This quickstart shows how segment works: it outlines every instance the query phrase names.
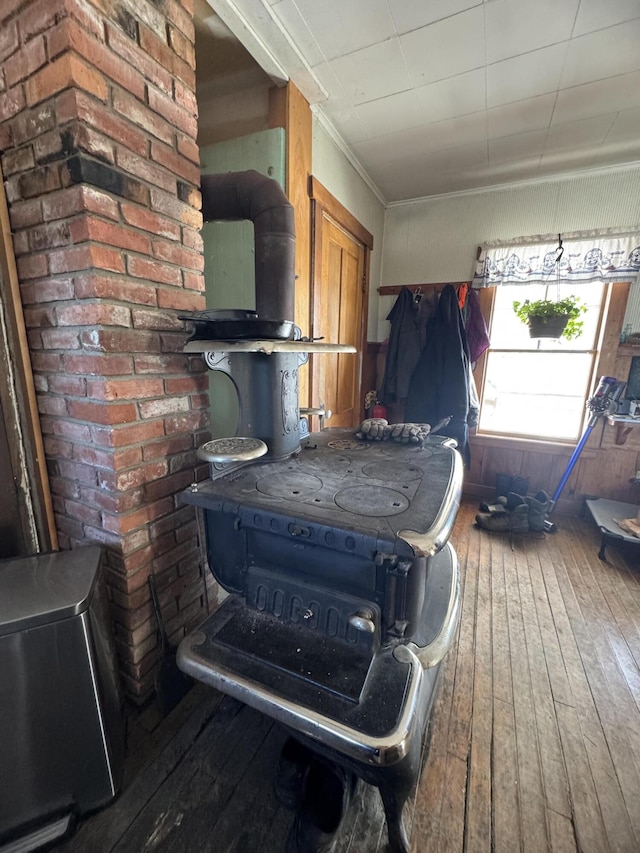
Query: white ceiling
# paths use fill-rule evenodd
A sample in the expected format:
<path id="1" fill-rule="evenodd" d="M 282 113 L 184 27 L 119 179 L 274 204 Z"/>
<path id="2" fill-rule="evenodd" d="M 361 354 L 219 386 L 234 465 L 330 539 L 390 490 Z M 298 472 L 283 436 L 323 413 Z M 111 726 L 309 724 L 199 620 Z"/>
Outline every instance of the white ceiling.
<path id="1" fill-rule="evenodd" d="M 273 80 L 291 78 L 331 124 L 386 201 L 401 200 L 640 160 L 640 0 L 358 0 L 207 0 Z"/>

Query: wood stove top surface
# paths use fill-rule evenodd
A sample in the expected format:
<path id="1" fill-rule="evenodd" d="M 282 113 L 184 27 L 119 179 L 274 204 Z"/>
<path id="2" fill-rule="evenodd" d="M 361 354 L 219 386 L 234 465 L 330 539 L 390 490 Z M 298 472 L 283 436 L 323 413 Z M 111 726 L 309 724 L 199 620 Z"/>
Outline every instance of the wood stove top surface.
<path id="1" fill-rule="evenodd" d="M 385 442 L 358 441 L 351 430 L 327 429 L 312 435 L 297 455 L 281 461 L 258 460 L 199 484 L 185 493 L 185 500 L 206 508 L 228 511 L 260 510 L 296 521 L 355 531 L 360 534 L 395 542 L 399 532 L 408 529 L 424 535 L 435 527 L 451 524 L 458 505 L 462 478 L 459 454 L 449 446 L 436 444 L 423 447 Z"/>

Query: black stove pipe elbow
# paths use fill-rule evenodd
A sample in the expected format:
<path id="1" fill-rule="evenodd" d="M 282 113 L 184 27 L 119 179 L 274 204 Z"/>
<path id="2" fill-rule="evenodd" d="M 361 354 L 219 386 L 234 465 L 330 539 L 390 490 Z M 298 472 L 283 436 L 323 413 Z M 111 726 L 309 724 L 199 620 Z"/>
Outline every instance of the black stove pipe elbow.
<path id="1" fill-rule="evenodd" d="M 255 259 L 255 289 L 256 311 L 261 319 L 280 320 L 294 320 L 295 240 L 294 210 L 277 182 L 253 170 L 244 171 L 202 176 L 201 184 L 203 217 L 205 222 L 217 220 L 251 220 L 254 225 Z"/>

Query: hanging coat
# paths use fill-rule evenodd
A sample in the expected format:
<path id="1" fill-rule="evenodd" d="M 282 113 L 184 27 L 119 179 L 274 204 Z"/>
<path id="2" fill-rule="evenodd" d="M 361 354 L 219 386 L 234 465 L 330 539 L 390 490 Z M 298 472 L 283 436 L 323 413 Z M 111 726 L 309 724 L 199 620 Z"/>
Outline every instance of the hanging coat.
<path id="1" fill-rule="evenodd" d="M 411 379 L 405 409 L 405 421 L 434 424 L 441 419 L 451 415 L 452 419 L 447 427 L 441 428 L 440 433 L 455 438 L 463 457 L 468 462 L 469 371 L 470 362 L 466 335 L 455 289 L 452 285 L 447 285 L 441 293 L 435 313 L 428 326 L 426 342 Z"/>
<path id="2" fill-rule="evenodd" d="M 407 395 L 412 374 L 420 356 L 419 310 L 411 291 L 406 287 L 401 290 L 395 303 L 387 318 L 391 323 L 391 328 L 386 356 L 384 376 L 379 395 L 381 402 L 392 403 L 404 399 Z"/>
<path id="3" fill-rule="evenodd" d="M 470 289 L 467 296 L 467 304 L 465 322 L 465 329 L 467 336 L 470 360 L 473 364 L 490 345 L 490 341 L 487 328 L 481 311 L 479 298 L 476 290 Z"/>

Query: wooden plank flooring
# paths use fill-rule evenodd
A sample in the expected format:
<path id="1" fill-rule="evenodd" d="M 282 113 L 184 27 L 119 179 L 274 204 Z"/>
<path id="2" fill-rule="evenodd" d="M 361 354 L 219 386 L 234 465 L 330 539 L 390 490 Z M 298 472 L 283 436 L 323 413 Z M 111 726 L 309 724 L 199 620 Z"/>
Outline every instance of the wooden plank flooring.
<path id="1" fill-rule="evenodd" d="M 598 560 L 599 533 L 588 519 L 559 518 L 559 533 L 512 536 L 488 533 L 473 526 L 476 505 L 463 503 L 452 538 L 460 559 L 463 594 L 462 616 L 456 645 L 446 660 L 432 717 L 422 777 L 406 819 L 412 827 L 412 853 L 488 851 L 534 853 L 637 853 L 640 849 L 640 551 L 607 548 L 607 563 Z M 283 851 L 293 815 L 278 804 L 272 792 L 272 775 L 285 735 L 271 720 L 198 684 L 166 720 L 160 721 L 154 706 L 137 716 L 130 727 L 125 786 L 116 803 L 81 823 L 75 835 L 57 847 L 58 853 L 243 853 Z M 387 836 L 378 792 L 362 783 L 336 845 L 336 853 L 376 853 L 386 848 Z"/>
<path id="2" fill-rule="evenodd" d="M 447 660 L 432 720 L 431 744 L 416 797 L 412 850 L 505 851 L 622 851 L 629 853 L 640 850 L 640 818 L 638 728 L 640 724 L 639 658 L 640 622 L 640 550 L 608 548 L 606 564 L 597 558 L 599 535 L 591 522 L 577 518 L 560 518 L 558 534 L 510 536 L 485 532 L 472 526 L 475 508 L 466 503 L 460 511 L 453 537 L 461 561 L 464 603 L 458 644 Z M 466 765 L 460 811 L 465 817 L 464 837 L 460 838 L 440 787 L 446 775 L 441 769 L 455 757 Z M 470 733 L 464 745 L 460 737 L 461 711 L 471 703 Z"/>

